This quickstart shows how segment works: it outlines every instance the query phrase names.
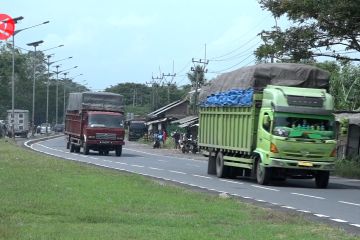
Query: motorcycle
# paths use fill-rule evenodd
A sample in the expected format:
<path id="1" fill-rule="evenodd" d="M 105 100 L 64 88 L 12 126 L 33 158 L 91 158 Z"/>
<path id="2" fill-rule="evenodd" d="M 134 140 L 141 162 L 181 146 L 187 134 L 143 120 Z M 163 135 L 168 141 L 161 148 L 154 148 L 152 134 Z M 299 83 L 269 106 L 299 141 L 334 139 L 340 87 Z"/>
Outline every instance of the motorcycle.
<path id="1" fill-rule="evenodd" d="M 162 139 L 160 136 L 154 136 L 154 139 L 153 148 L 160 148 Z"/>

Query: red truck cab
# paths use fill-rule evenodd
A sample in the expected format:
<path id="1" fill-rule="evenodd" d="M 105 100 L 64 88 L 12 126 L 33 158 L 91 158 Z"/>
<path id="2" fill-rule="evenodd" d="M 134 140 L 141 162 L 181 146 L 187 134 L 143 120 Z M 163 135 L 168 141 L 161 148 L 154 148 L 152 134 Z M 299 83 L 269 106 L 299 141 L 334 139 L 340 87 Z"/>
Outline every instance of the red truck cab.
<path id="1" fill-rule="evenodd" d="M 100 155 L 108 155 L 110 151 L 115 151 L 115 156 L 121 156 L 122 152 L 122 146 L 125 144 L 124 139 L 125 134 L 124 125 L 124 114 L 122 106 L 122 95 L 112 93 L 96 92 L 86 92 L 82 93 L 70 93 L 68 107 L 65 120 L 65 133 L 67 136 L 67 148 L 72 152 L 80 152 L 81 148 L 83 148 L 83 154 L 88 155 L 91 150 L 98 151 Z"/>
<path id="2" fill-rule="evenodd" d="M 116 155 L 120 156 L 122 152 L 122 145 L 124 145 L 124 138 L 125 134 L 124 125 L 124 118 L 123 114 L 116 112 L 87 111 L 84 115 L 83 120 L 83 142 L 84 154 L 88 154 L 90 149 L 95 151 L 99 151 L 100 154 L 108 155 L 109 151 L 115 151 Z"/>

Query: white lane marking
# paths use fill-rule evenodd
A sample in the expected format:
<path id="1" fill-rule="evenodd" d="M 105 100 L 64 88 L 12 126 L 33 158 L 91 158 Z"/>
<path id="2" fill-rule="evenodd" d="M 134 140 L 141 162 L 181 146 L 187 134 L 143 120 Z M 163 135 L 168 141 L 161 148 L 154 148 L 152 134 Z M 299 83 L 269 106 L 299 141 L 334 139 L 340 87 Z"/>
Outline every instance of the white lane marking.
<path id="1" fill-rule="evenodd" d="M 103 160 L 101 161 L 113 163 L 113 161 L 109 160 L 104 160 L 106 159 Z"/>
<path id="2" fill-rule="evenodd" d="M 88 157 L 95 160 L 99 160 L 99 158 L 93 157 Z"/>
<path id="3" fill-rule="evenodd" d="M 285 206 L 287 205 L 283 206 L 280 207 L 284 208 L 291 209 L 296 209 L 296 208 L 289 206 Z"/>
<path id="4" fill-rule="evenodd" d="M 360 224 L 349 224 L 356 227 L 359 227 L 360 229 Z"/>
<path id="5" fill-rule="evenodd" d="M 124 165 L 129 165 L 129 164 L 121 162 L 116 162 L 117 164 Z"/>
<path id="6" fill-rule="evenodd" d="M 251 197 L 243 196 L 243 198 L 248 199 L 254 199 Z"/>
<path id="7" fill-rule="evenodd" d="M 193 164 L 186 164 L 187 166 L 196 167 L 198 168 L 201 167 L 201 166 Z"/>
<path id="8" fill-rule="evenodd" d="M 135 167 L 144 168 L 144 166 L 140 165 L 136 165 L 134 164 L 129 166 Z"/>
<path id="9" fill-rule="evenodd" d="M 301 196 L 312 198 L 324 200 L 326 198 L 316 196 L 303 194 L 294 192 L 290 194 Z"/>
<path id="10" fill-rule="evenodd" d="M 169 170 L 169 172 L 180 174 L 186 175 L 186 173 L 172 170 Z"/>
<path id="11" fill-rule="evenodd" d="M 200 175 L 193 174 L 195 175 L 191 175 L 193 176 L 202 178 L 211 179 L 213 178 L 209 177 Z"/>
<path id="12" fill-rule="evenodd" d="M 275 205 L 280 205 L 277 203 L 270 202 L 270 204 Z"/>
<path id="13" fill-rule="evenodd" d="M 149 169 L 162 171 L 165 169 L 163 169 L 153 167 L 149 167 Z"/>
<path id="14" fill-rule="evenodd" d="M 341 223 L 344 223 L 349 222 L 341 219 L 330 219 L 333 221 Z"/>
<path id="15" fill-rule="evenodd" d="M 349 182 L 360 182 L 360 180 L 358 179 L 352 179 L 348 180 L 345 181 Z"/>
<path id="16" fill-rule="evenodd" d="M 135 152 L 143 153 L 143 154 L 155 156 L 162 157 L 164 157 L 164 155 L 159 154 L 155 154 L 142 151 L 132 149 L 128 148 L 122 148 L 124 149 Z M 173 156 L 170 158 L 174 159 L 178 159 L 190 161 L 198 163 L 202 163 L 207 164 L 207 162 L 202 160 L 190 159 L 186 158 L 174 157 Z"/>
<path id="17" fill-rule="evenodd" d="M 267 190 L 274 191 L 279 191 L 281 190 L 266 187 L 255 185 L 250 185 L 253 187 Z"/>
<path id="18" fill-rule="evenodd" d="M 156 161 L 163 162 L 167 162 L 169 161 L 163 160 L 158 160 Z"/>
<path id="19" fill-rule="evenodd" d="M 228 180 L 220 179 L 220 181 L 225 182 L 236 184 L 240 184 L 240 185 L 244 183 Z"/>
<path id="20" fill-rule="evenodd" d="M 323 218 L 328 218 L 329 216 L 321 214 L 314 214 L 315 216 Z"/>
<path id="21" fill-rule="evenodd" d="M 356 203 L 349 202 L 343 201 L 337 201 L 341 203 L 357 206 L 360 206 L 360 204 Z"/>
<path id="22" fill-rule="evenodd" d="M 65 152 L 65 151 L 53 148 L 51 148 L 47 146 L 37 143 L 35 143 L 35 145 L 39 145 L 40 146 L 54 151 L 61 152 Z"/>
<path id="23" fill-rule="evenodd" d="M 259 199 L 255 199 L 255 201 L 262 202 L 266 202 L 263 200 Z"/>
<path id="24" fill-rule="evenodd" d="M 305 210 L 297 210 L 295 211 L 306 213 L 311 213 L 311 211 Z"/>

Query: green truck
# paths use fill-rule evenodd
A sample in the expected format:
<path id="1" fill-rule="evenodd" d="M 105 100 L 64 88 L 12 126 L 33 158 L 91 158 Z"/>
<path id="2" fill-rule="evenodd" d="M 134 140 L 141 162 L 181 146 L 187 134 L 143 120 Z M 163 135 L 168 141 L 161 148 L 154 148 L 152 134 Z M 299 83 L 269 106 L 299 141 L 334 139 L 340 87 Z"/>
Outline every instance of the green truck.
<path id="1" fill-rule="evenodd" d="M 333 111 L 333 97 L 326 91 L 329 83 L 329 74 L 321 69 L 301 64 L 261 64 L 222 75 L 213 81 L 207 88 L 202 91 L 200 98 L 206 97 L 215 92 L 224 92 L 236 88 L 252 90 L 248 104 L 232 105 L 227 104 L 219 105 L 204 104 L 200 109 L 199 116 L 199 129 L 198 144 L 203 154 L 208 156 L 208 174 L 215 174 L 221 178 L 232 178 L 238 176 L 254 177 L 260 185 L 267 185 L 272 180 L 284 180 L 288 178 L 314 178 L 317 188 L 324 188 L 328 186 L 330 171 L 334 170 L 334 163 L 336 156 L 335 126 Z"/>

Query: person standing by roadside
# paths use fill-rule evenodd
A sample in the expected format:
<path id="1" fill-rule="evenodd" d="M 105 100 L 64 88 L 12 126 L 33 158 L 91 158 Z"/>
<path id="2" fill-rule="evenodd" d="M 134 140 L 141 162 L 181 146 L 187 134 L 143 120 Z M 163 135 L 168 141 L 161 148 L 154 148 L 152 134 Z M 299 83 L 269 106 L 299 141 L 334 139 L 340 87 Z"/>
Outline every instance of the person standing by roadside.
<path id="1" fill-rule="evenodd" d="M 178 149 L 179 147 L 180 134 L 176 131 L 175 132 L 173 135 L 175 145 L 175 149 Z"/>
<path id="2" fill-rule="evenodd" d="M 164 128 L 162 133 L 163 141 L 163 145 L 165 143 L 167 138 L 167 134 L 165 129 Z"/>

